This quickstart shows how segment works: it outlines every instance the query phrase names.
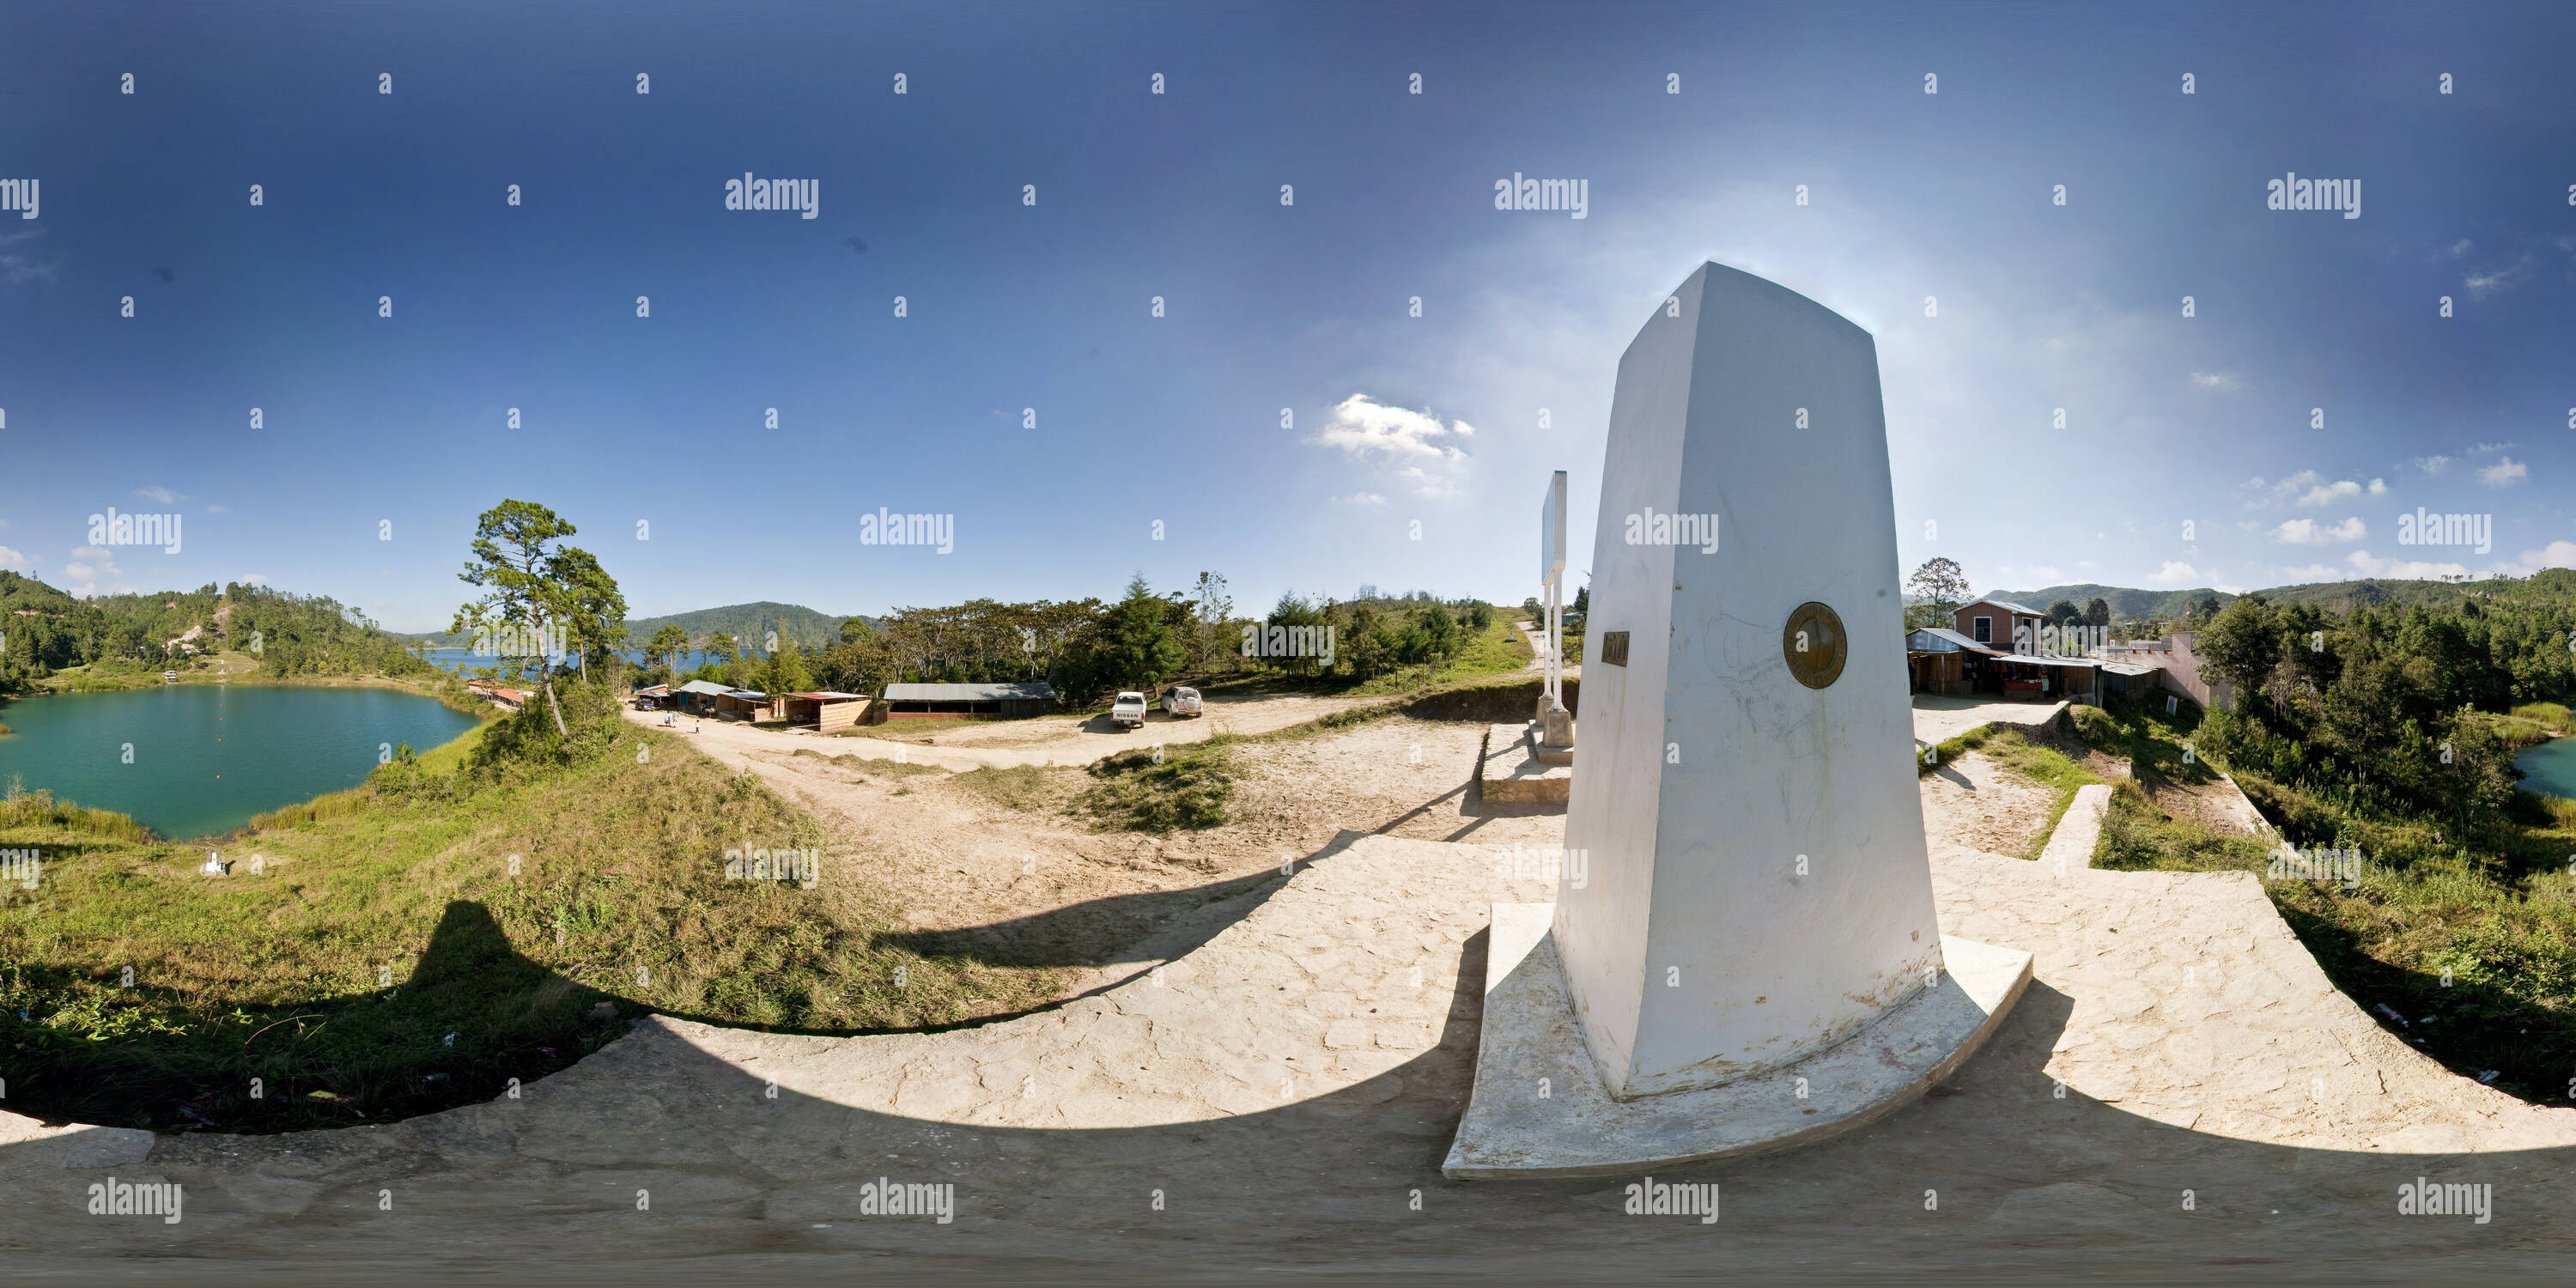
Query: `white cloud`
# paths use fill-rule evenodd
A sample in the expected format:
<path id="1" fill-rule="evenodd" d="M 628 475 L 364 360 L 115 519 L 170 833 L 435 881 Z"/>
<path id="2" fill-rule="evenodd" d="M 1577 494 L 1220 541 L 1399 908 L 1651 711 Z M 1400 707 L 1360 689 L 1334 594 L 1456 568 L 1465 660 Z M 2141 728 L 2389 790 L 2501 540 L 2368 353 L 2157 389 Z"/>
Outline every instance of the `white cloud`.
<path id="1" fill-rule="evenodd" d="M 2204 389 L 2224 389 L 2237 387 L 2240 381 L 2231 373 L 2209 373 L 2193 372 L 2190 378 L 2196 387 Z"/>
<path id="2" fill-rule="evenodd" d="M 2482 442 L 2474 444 L 2463 450 L 2469 455 L 2478 455 L 2506 450 L 2518 445 L 2517 442 Z"/>
<path id="3" fill-rule="evenodd" d="M 226 514 L 230 513 L 229 507 L 218 504 L 211 504 L 206 507 L 206 512 L 210 514 Z"/>
<path id="4" fill-rule="evenodd" d="M 2556 539 L 2543 549 L 2524 551 L 2514 566 L 2507 570 L 2520 575 L 2526 575 L 2549 567 L 2576 568 L 2576 542 Z"/>
<path id="5" fill-rule="evenodd" d="M 5 546 L 0 546 L 0 568 L 11 569 L 24 569 L 30 566 L 24 553 Z"/>
<path id="6" fill-rule="evenodd" d="M 2385 495 L 2389 490 L 2384 478 L 2374 477 L 2367 486 L 2366 491 L 2373 496 Z"/>
<path id="7" fill-rule="evenodd" d="M 2355 550 L 2345 558 L 2349 568 L 2361 576 L 2394 579 L 2434 580 L 2447 576 L 2467 576 L 2470 570 L 2461 564 L 2405 560 L 2379 559 L 2362 550 Z"/>
<path id="8" fill-rule="evenodd" d="M 2157 573 L 2150 575 L 2147 579 L 2150 584 L 2173 587 L 2187 586 L 2199 580 L 2201 575 L 2189 564 L 2177 561 L 2165 561 Z"/>
<path id="9" fill-rule="evenodd" d="M 1383 505 L 1387 499 L 1381 494 L 1364 491 L 1359 491 L 1348 497 L 1332 497 L 1332 502 L 1336 504 L 1359 505 Z"/>
<path id="10" fill-rule="evenodd" d="M 2410 465 L 2429 476 L 2441 475 L 2453 459 L 2449 455 L 2438 455 L 2416 458 Z"/>
<path id="11" fill-rule="evenodd" d="M 2451 247 L 2449 253 L 2451 258 L 2456 259 L 2464 257 L 2472 247 L 2472 242 L 2467 239 L 2461 239 Z"/>
<path id="12" fill-rule="evenodd" d="M 2479 481 L 2487 486 L 2501 488 L 2527 479 L 2528 473 L 2527 465 L 2513 461 L 2510 457 L 2504 457 L 2495 465 L 2478 470 Z"/>
<path id="13" fill-rule="evenodd" d="M 55 281 L 55 269 L 53 265 L 34 261 L 22 255 L 8 254 L 0 256 L 0 275 L 4 275 L 9 283 L 18 284 L 33 281 Z"/>
<path id="14" fill-rule="evenodd" d="M 2085 570 L 2094 570 L 2097 566 L 2094 561 L 2086 560 L 2078 561 L 2078 567 Z"/>
<path id="15" fill-rule="evenodd" d="M 102 583 L 100 579 L 121 577 L 121 569 L 114 563 L 112 551 L 101 547 L 83 546 L 74 549 L 64 568 L 65 591 L 77 597 L 87 598 L 100 594 L 137 593 L 136 588 L 119 582 Z"/>
<path id="16" fill-rule="evenodd" d="M 2344 570 L 2325 564 L 2314 564 L 2302 567 L 2286 567 L 2279 569 L 2279 575 L 2289 584 L 2312 582 L 2334 582 L 2348 579 Z"/>
<path id="17" fill-rule="evenodd" d="M 2028 578 L 2035 583 L 2045 585 L 2056 584 L 2062 581 L 2062 573 L 2057 567 L 2044 565 L 2027 569 Z"/>
<path id="18" fill-rule="evenodd" d="M 2274 539 L 2286 543 L 2304 545 L 2324 545 L 2339 544 L 2361 540 L 2367 535 L 2364 522 L 2357 517 L 2349 517 L 2338 524 L 2326 524 L 2307 518 L 2289 520 L 2278 526 L 2273 533 Z"/>
<path id="19" fill-rule="evenodd" d="M 251 574 L 234 579 L 243 585 L 266 587 L 270 581 L 263 575 Z"/>
<path id="20" fill-rule="evenodd" d="M 137 489 L 132 495 L 163 504 L 171 504 L 183 499 L 181 495 L 156 485 Z"/>
<path id="21" fill-rule="evenodd" d="M 1311 442 L 1320 445 L 1339 448 L 1351 457 L 1363 459 L 1376 456 L 1441 459 L 1455 452 L 1432 441 L 1450 433 L 1437 418 L 1421 412 L 1377 404 L 1365 394 L 1354 394 L 1332 408 L 1332 418 Z"/>
<path id="22" fill-rule="evenodd" d="M 1356 393 L 1332 407 L 1330 420 L 1309 443 L 1340 450 L 1350 459 L 1396 467 L 1391 474 L 1421 496 L 1437 498 L 1457 495 L 1458 489 L 1452 473 L 1468 459 L 1465 451 L 1438 440 L 1473 436 L 1473 428 L 1460 421 L 1446 425 L 1429 413 L 1378 404 L 1365 394 Z"/>

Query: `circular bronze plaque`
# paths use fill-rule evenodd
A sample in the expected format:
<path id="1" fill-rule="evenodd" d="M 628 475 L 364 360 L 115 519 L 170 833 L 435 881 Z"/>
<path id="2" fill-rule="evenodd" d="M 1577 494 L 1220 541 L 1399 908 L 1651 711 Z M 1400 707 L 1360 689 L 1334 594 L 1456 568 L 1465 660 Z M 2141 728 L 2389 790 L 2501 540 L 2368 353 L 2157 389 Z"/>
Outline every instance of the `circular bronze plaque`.
<path id="1" fill-rule="evenodd" d="M 1834 610 L 1820 602 L 1810 601 L 1793 610 L 1783 630 L 1784 657 L 1793 675 L 1807 687 L 1821 689 L 1832 685 L 1842 673 L 1848 653 L 1843 625 Z"/>

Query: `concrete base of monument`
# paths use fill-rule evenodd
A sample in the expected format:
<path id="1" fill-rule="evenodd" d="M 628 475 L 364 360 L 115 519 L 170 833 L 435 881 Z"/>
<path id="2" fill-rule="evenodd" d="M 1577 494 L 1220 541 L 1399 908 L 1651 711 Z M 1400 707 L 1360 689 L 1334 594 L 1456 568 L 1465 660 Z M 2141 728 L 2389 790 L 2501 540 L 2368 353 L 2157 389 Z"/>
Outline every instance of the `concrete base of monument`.
<path id="1" fill-rule="evenodd" d="M 1851 1038 L 1794 1066 L 1713 1088 L 1620 1100 L 1608 1096 L 1578 1023 L 1549 928 L 1554 904 L 1496 904 L 1493 909 L 1481 1036 L 1471 1098 L 1442 1169 L 1451 1179 L 1540 1179 L 1636 1173 L 1646 1169 L 1736 1158 L 1799 1146 L 1862 1126 L 1918 1099 L 1967 1060 L 1996 1029 L 2031 979 L 2032 954 L 1943 935 L 1944 978 Z"/>
<path id="2" fill-rule="evenodd" d="M 1481 751 L 1477 781 L 1484 802 L 1567 802 L 1570 798 L 1572 749 L 1565 749 L 1563 762 L 1552 762 L 1545 758 L 1534 736 L 1536 726 L 1501 724 L 1490 725 Z"/>

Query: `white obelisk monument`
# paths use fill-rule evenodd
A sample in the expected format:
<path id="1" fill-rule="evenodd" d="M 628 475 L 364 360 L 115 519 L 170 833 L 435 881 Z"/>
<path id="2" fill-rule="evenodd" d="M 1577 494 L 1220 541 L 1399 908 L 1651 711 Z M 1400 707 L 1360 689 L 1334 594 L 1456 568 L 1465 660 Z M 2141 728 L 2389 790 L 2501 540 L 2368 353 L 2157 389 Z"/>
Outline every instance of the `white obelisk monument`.
<path id="1" fill-rule="evenodd" d="M 1498 904 L 1477 1087 L 1448 1168 L 1453 1176 L 1561 1175 L 1770 1149 L 1874 1116 L 1918 1094 L 1981 1043 L 2027 979 L 2029 955 L 1953 939 L 1945 962 L 1919 805 L 1887 439 L 1872 336 L 1828 309 L 1767 280 L 1707 263 L 1662 302 L 1620 361 L 1593 542 L 1580 746 L 1564 836 L 1571 862 L 1543 929 L 1531 907 Z M 1549 1104 L 1520 1089 L 1545 1077 L 1560 1089 Z"/>

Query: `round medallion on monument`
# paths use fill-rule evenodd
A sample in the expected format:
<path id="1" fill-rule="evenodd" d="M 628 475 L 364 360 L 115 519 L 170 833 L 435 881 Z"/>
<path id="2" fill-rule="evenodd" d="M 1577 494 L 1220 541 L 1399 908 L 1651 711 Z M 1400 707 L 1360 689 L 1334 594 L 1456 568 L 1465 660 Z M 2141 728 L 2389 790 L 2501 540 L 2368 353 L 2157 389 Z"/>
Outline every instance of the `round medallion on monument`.
<path id="1" fill-rule="evenodd" d="M 1843 625 L 1835 611 L 1823 602 L 1810 601 L 1793 610 L 1784 628 L 1783 641 L 1784 657 L 1793 675 L 1808 688 L 1822 689 L 1832 685 L 1841 675 L 1848 653 Z"/>

